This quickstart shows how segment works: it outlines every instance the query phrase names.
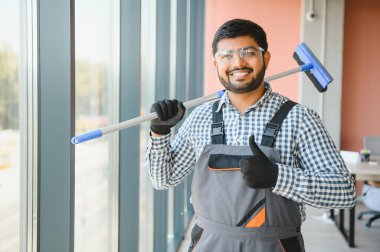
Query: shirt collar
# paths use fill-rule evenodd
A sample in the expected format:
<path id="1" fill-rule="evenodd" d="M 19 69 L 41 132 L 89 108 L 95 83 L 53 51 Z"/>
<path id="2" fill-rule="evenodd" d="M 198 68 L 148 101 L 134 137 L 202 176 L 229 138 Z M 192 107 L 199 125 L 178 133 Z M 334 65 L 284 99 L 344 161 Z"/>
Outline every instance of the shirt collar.
<path id="1" fill-rule="evenodd" d="M 272 92 L 272 90 L 270 84 L 266 82 L 264 82 L 264 86 L 265 92 L 263 96 L 254 104 L 250 106 L 247 110 L 248 111 L 249 111 L 255 107 L 260 106 L 263 104 L 270 95 Z M 223 105 L 225 104 L 229 106 L 232 106 L 231 102 L 228 96 L 228 92 L 226 90 L 220 99 L 219 105 L 216 111 L 217 112 L 219 112 Z"/>

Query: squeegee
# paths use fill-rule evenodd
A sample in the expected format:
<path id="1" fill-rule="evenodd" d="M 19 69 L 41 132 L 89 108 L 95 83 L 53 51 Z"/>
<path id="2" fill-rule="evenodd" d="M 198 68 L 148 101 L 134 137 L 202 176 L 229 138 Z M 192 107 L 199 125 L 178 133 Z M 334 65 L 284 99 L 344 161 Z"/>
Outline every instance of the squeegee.
<path id="1" fill-rule="evenodd" d="M 308 77 L 312 82 L 319 92 L 325 92 L 329 83 L 334 79 L 331 76 L 305 43 L 302 43 L 297 46 L 296 50 L 293 55 L 299 67 L 265 78 L 264 81 L 268 82 L 277 79 L 299 72 L 305 72 Z M 72 144 L 77 144 L 100 137 L 106 134 L 133 126 L 158 118 L 157 113 L 149 113 L 135 118 L 106 127 L 88 132 L 74 137 L 71 140 Z M 218 91 L 216 93 L 191 100 L 183 103 L 186 108 L 193 107 L 206 102 L 218 99 L 223 95 L 224 91 Z"/>

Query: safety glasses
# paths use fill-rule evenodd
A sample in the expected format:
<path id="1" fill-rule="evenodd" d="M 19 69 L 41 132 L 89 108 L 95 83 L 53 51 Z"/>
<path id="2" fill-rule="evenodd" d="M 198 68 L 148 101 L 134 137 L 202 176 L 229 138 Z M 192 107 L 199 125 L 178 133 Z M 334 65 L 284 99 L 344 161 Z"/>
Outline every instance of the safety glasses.
<path id="1" fill-rule="evenodd" d="M 241 48 L 237 50 L 224 50 L 220 51 L 215 54 L 215 58 L 218 63 L 225 64 L 231 63 L 235 58 L 238 53 L 241 59 L 247 60 L 259 57 L 261 57 L 263 52 L 264 52 L 264 49 L 260 47 L 250 46 L 249 47 Z"/>

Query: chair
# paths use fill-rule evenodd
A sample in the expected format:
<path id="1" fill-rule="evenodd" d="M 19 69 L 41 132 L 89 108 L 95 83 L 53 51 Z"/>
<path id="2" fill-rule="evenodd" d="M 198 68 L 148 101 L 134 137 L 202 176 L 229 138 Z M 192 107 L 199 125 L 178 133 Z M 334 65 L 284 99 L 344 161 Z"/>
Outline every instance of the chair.
<path id="1" fill-rule="evenodd" d="M 363 215 L 370 214 L 374 215 L 364 224 L 369 228 L 374 220 L 380 219 L 380 182 L 376 181 L 366 181 L 363 187 L 362 199 L 367 208 L 372 209 L 369 211 L 363 211 L 359 213 L 358 218 L 359 220 L 362 219 Z M 370 150 L 372 155 L 380 155 L 380 136 L 365 136 L 363 140 L 364 140 L 364 148 Z"/>

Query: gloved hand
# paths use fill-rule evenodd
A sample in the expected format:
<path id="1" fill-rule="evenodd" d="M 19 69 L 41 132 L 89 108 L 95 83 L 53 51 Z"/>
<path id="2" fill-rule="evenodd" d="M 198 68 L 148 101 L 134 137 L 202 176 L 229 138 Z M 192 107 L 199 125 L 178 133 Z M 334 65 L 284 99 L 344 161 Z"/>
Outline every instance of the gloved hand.
<path id="1" fill-rule="evenodd" d="M 261 150 L 257 145 L 254 140 L 254 136 L 252 135 L 249 140 L 249 144 L 251 149 L 253 153 L 253 157 L 242 158 L 239 163 L 243 177 L 246 183 L 249 187 L 257 189 L 258 188 L 264 188 L 273 187 L 276 185 L 278 174 L 278 168 L 277 164 L 271 161 Z"/>
<path id="2" fill-rule="evenodd" d="M 153 132 L 160 135 L 165 135 L 170 133 L 170 129 L 178 123 L 183 117 L 186 110 L 182 102 L 175 100 L 176 99 L 170 100 L 165 99 L 152 104 L 150 112 L 157 112 L 158 118 L 151 121 L 150 129 Z"/>

